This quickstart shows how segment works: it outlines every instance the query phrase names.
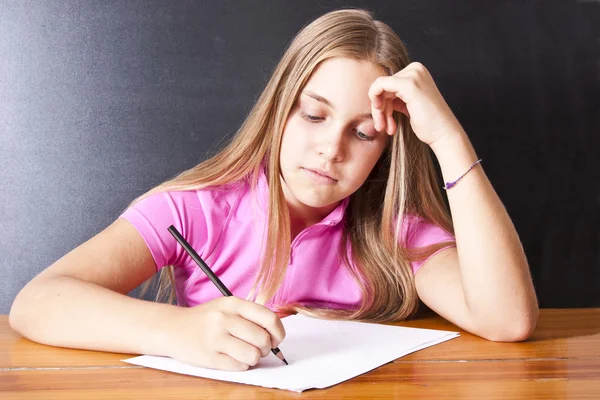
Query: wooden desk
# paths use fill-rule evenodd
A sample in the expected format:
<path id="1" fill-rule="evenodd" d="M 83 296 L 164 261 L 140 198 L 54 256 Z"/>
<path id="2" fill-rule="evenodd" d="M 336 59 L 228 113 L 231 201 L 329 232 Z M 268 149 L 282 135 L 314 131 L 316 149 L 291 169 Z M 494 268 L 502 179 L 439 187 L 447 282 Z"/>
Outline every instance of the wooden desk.
<path id="1" fill-rule="evenodd" d="M 299 393 L 217 381 L 138 367 L 119 361 L 129 355 L 64 349 L 41 345 L 22 338 L 9 328 L 7 315 L 0 316 L 0 399 L 71 399 L 94 398 L 135 399 L 181 399 L 186 398 L 245 399 L 316 398 L 337 399 L 345 397 L 354 398 L 415 398 L 506 399 L 515 398 L 538 399 L 600 399 L 600 309 L 542 310 L 537 330 L 530 340 L 520 343 L 499 343 L 486 341 L 469 334 L 438 317 L 428 317 L 403 323 L 404 326 L 461 331 L 461 337 L 411 354 L 363 375 L 329 388 Z"/>

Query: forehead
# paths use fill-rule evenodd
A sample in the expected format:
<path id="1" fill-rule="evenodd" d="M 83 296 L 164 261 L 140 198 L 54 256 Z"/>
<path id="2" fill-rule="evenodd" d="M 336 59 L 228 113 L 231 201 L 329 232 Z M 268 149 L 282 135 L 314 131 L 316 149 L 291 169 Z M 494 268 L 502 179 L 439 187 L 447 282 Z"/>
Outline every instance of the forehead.
<path id="1" fill-rule="evenodd" d="M 364 61 L 359 61 L 348 58 L 336 57 L 324 61 L 318 65 L 306 84 L 304 90 L 310 91 L 328 99 L 336 109 L 343 108 L 347 109 L 352 108 L 357 108 L 359 113 L 370 109 L 370 102 L 368 96 L 368 92 L 371 85 L 379 76 L 385 76 L 386 74 L 383 67 Z"/>

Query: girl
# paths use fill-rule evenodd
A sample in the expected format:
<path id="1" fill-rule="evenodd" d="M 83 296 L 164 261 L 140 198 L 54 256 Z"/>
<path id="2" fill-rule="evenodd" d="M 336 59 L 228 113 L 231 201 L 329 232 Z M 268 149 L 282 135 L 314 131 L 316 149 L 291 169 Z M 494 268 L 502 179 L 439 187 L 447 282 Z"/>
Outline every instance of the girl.
<path id="1" fill-rule="evenodd" d="M 243 370 L 255 364 L 286 337 L 278 313 L 302 312 L 318 317 L 380 322 L 404 320 L 416 310 L 419 298 L 442 317 L 479 336 L 496 341 L 524 341 L 536 327 L 538 307 L 526 259 L 514 226 L 485 174 L 466 134 L 445 102 L 425 66 L 409 60 L 405 46 L 388 25 L 374 19 L 368 11 L 348 9 L 329 12 L 305 27 L 292 41 L 255 106 L 230 144 L 215 156 L 157 186 L 134 201 L 110 226 L 54 263 L 23 288 L 11 306 L 10 326 L 29 339 L 50 345 L 108 351 L 169 356 L 194 365 L 218 369 Z M 236 297 L 223 297 L 166 229 L 173 224 L 212 268 Z M 126 294 L 161 270 L 159 295 L 170 281 L 179 306 L 130 298 Z M 446 209 L 429 150 L 440 163 L 451 213 Z"/>

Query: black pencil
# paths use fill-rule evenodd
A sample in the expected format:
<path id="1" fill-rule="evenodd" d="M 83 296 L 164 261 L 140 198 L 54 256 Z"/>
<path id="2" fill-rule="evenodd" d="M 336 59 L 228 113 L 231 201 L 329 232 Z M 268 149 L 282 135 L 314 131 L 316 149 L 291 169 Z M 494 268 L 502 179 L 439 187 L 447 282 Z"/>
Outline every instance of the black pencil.
<path id="1" fill-rule="evenodd" d="M 229 290 L 204 261 L 178 231 L 172 224 L 168 229 L 168 230 L 196 263 L 221 292 L 225 296 L 232 296 L 232 294 Z M 287 365 L 288 363 L 278 347 L 271 349 L 273 354 Z"/>

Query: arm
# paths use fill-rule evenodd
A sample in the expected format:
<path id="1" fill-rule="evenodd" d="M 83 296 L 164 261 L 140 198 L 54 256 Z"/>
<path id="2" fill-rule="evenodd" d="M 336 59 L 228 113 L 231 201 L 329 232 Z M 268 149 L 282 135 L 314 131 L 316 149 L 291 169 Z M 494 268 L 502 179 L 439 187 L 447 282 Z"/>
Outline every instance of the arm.
<path id="1" fill-rule="evenodd" d="M 447 191 L 454 226 L 457 247 L 445 250 L 430 258 L 415 275 L 416 286 L 419 296 L 432 310 L 465 329 L 490 340 L 507 341 L 523 340 L 531 334 L 537 322 L 538 306 L 525 255 L 516 231 L 504 207 L 479 163 L 455 186 Z M 430 146 L 439 161 L 445 182 L 453 181 L 463 174 L 477 159 L 475 152 L 462 128 L 440 93 L 429 72 L 421 63 L 413 62 L 393 76 L 379 77 L 372 85 L 369 91 L 376 128 L 393 135 L 398 129 L 391 114 L 394 109 L 406 115 L 415 134 L 423 142 Z"/>
<path id="2" fill-rule="evenodd" d="M 154 303 L 128 297 L 127 293 L 152 276 L 157 269 L 148 248 L 137 231 L 127 220 L 118 219 L 103 231 L 67 254 L 41 273 L 23 288 L 14 300 L 9 317 L 10 326 L 22 335 L 32 340 L 49 345 L 126 353 L 166 355 L 163 337 L 164 322 L 178 308 L 170 305 Z"/>
<path id="3" fill-rule="evenodd" d="M 286 334 L 280 319 L 269 308 L 235 297 L 221 297 L 198 306 L 187 308 L 145 301 L 128 297 L 127 293 L 152 276 L 156 270 L 156 263 L 143 238 L 128 220 L 119 218 L 107 228 L 60 259 L 26 285 L 17 296 L 10 311 L 9 322 L 12 328 L 27 338 L 47 345 L 105 351 L 166 356 L 201 367 L 229 370 L 246 370 L 270 353 L 270 349 L 278 346 Z"/>
<path id="4" fill-rule="evenodd" d="M 479 164 L 460 180 L 458 184 L 447 191 L 455 232 L 457 247 L 441 252 L 426 262 L 415 277 L 418 293 L 424 303 L 444 317 L 474 333 L 491 340 L 508 341 L 523 340 L 530 336 L 536 326 L 538 315 L 538 305 L 527 262 L 519 237 L 507 212 Z M 478 158 L 463 129 L 454 129 L 433 144 L 432 149 L 438 158 L 445 182 L 453 181 L 465 171 Z"/>

